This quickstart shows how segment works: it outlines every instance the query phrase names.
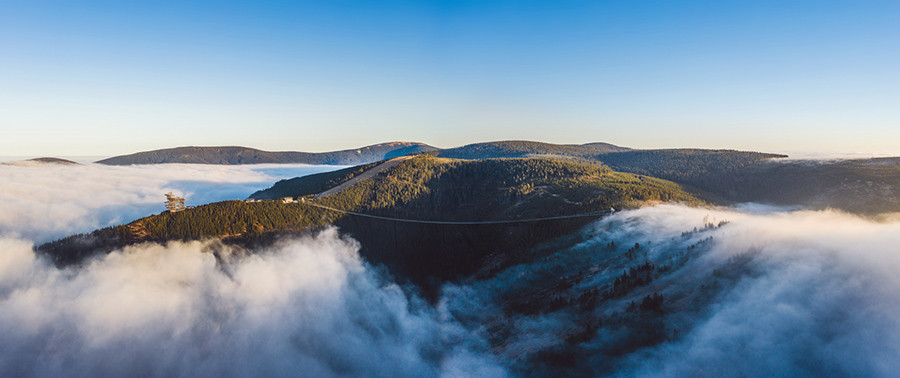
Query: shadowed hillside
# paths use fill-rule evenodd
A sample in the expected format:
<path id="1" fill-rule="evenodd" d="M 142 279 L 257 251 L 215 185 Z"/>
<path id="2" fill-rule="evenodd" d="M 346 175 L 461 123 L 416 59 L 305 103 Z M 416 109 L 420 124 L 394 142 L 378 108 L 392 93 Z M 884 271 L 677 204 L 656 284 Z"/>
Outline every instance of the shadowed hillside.
<path id="1" fill-rule="evenodd" d="M 677 182 L 700 190 L 724 203 L 747 202 L 760 202 L 773 204 L 802 206 L 814 209 L 835 208 L 854 213 L 871 214 L 900 211 L 900 202 L 894 190 L 900 186 L 900 158 L 888 158 L 826 161 L 796 160 L 783 160 L 784 155 L 726 150 L 675 149 L 671 150 L 640 150 L 596 155 L 596 159 L 616 170 L 652 176 Z"/>
<path id="2" fill-rule="evenodd" d="M 900 198 L 897 193 L 900 183 L 900 158 L 878 158 L 870 159 L 827 161 L 792 161 L 763 163 L 749 167 L 740 178 L 742 185 L 737 187 L 733 195 L 734 200 L 745 201 L 749 199 L 777 204 L 798 205 L 813 209 L 835 208 L 850 212 L 871 215 L 900 211 Z"/>

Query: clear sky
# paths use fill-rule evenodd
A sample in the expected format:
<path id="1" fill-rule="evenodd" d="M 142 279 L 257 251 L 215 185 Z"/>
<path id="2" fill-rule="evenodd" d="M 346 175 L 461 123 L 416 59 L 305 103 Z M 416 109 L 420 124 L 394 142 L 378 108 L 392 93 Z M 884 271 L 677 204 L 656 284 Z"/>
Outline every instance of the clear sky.
<path id="1" fill-rule="evenodd" d="M 240 145 L 272 150 L 325 151 L 395 140 L 419 141 L 442 147 L 492 140 L 523 139 L 562 143 L 606 142 L 638 148 L 698 147 L 780 151 L 900 151 L 900 1 L 418 1 L 48 1 L 0 1 L 0 155 L 110 155 L 186 145 Z"/>

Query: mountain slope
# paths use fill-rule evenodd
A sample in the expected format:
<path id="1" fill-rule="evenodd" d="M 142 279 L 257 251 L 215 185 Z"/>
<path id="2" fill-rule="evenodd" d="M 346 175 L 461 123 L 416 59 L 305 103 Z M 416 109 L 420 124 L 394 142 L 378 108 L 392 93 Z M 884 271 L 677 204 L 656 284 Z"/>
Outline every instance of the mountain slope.
<path id="1" fill-rule="evenodd" d="M 760 163 L 747 168 L 739 178 L 742 184 L 734 192 L 733 199 L 737 201 L 753 200 L 786 205 L 799 205 L 813 209 L 835 208 L 858 214 L 874 215 L 893 212 L 900 212 L 900 198 L 897 193 L 900 188 L 900 158 L 866 159 L 830 161 L 792 161 Z"/>
<path id="2" fill-rule="evenodd" d="M 150 151 L 114 157 L 98 161 L 97 163 L 111 165 L 152 164 L 175 163 L 212 164 L 245 164 L 290 163 L 340 165 L 350 165 L 363 164 L 418 152 L 433 150 L 436 148 L 424 144 L 411 142 L 392 142 L 368 146 L 356 149 L 318 153 L 296 152 L 274 152 L 234 146 L 226 147 L 182 147 Z"/>
<path id="3" fill-rule="evenodd" d="M 742 176 L 749 168 L 759 163 L 785 157 L 786 155 L 729 150 L 683 149 L 662 149 L 660 150 L 637 150 L 596 155 L 595 159 L 617 170 L 656 177 L 695 187 L 721 197 L 732 199 L 735 192 L 743 183 Z"/>
<path id="4" fill-rule="evenodd" d="M 403 161 L 331 195 L 296 203 L 231 201 L 208 204 L 175 213 L 163 213 L 143 218 L 129 224 L 96 231 L 87 235 L 77 235 L 38 247 L 61 264 L 76 263 L 87 256 L 143 241 L 189 240 L 210 237 L 225 237 L 238 241 L 265 238 L 281 232 L 294 232 L 334 224 L 361 242 L 363 255 L 371 261 L 389 267 L 393 273 L 426 287 L 506 262 L 515 261 L 517 253 L 539 242 L 561 235 L 597 218 L 588 217 L 538 222 L 525 222 L 495 225 L 468 225 L 416 224 L 357 217 L 315 207 L 308 203 L 377 216 L 428 221 L 510 221 L 575 214 L 638 206 L 649 201 L 671 201 L 698 205 L 704 203 L 672 182 L 617 172 L 595 165 L 545 159 L 456 160 L 420 156 Z M 376 166 L 369 165 L 353 169 L 305 177 L 289 186 L 269 191 L 269 197 L 308 196 L 332 185 L 338 185 Z"/>

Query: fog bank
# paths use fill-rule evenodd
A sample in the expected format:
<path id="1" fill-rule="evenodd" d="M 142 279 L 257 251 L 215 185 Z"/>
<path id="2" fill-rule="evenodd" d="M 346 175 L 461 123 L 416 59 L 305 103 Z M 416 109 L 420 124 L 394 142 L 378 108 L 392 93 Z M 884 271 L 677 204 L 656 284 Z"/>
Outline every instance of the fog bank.
<path id="1" fill-rule="evenodd" d="M 742 264 L 735 283 L 699 309 L 697 319 L 677 322 L 678 314 L 670 314 L 670 324 L 690 325 L 684 336 L 629 357 L 627 365 L 634 375 L 685 376 L 894 376 L 900 369 L 900 279 L 900 222 L 876 222 L 834 211 L 766 211 L 760 207 L 753 207 L 753 212 L 727 210 L 711 211 L 673 206 L 661 206 L 618 215 L 626 222 L 633 222 L 641 236 L 659 245 L 657 260 L 672 252 L 664 247 L 686 227 L 700 219 L 712 221 L 729 220 L 729 224 L 702 234 L 713 238 L 708 251 L 657 288 L 677 299 L 679 291 L 688 291 L 682 285 L 695 289 L 701 285 L 711 285 L 738 261 Z M 671 310 L 690 311 L 678 302 L 671 304 Z M 711 278 L 696 275 L 711 271 Z"/>
<path id="2" fill-rule="evenodd" d="M 484 352 L 484 343 L 378 274 L 361 261 L 354 241 L 340 239 L 333 228 L 314 237 L 285 241 L 275 247 L 249 256 L 228 256 L 219 267 L 209 249 L 230 250 L 213 242 L 171 243 L 165 246 L 152 244 L 131 247 L 94 260 L 81 270 L 55 268 L 33 255 L 26 241 L 0 238 L 0 325 L 5 337 L 0 346 L 0 374 L 7 376 L 262 376 L 391 376 L 424 377 L 444 374 L 472 376 L 501 376 L 505 374 Z"/>

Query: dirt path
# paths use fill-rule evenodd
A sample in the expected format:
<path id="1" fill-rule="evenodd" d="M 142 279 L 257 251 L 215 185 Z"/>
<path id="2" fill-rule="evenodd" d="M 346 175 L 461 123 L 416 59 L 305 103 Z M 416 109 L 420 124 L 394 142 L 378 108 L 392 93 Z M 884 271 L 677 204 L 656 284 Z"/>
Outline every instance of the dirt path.
<path id="1" fill-rule="evenodd" d="M 394 158 L 368 170 L 339 185 L 318 194 L 313 198 L 320 198 L 335 194 L 355 184 L 360 181 L 368 179 L 373 177 L 379 173 L 396 165 L 401 162 L 405 161 L 412 158 L 412 156 L 404 156 L 402 157 Z"/>

